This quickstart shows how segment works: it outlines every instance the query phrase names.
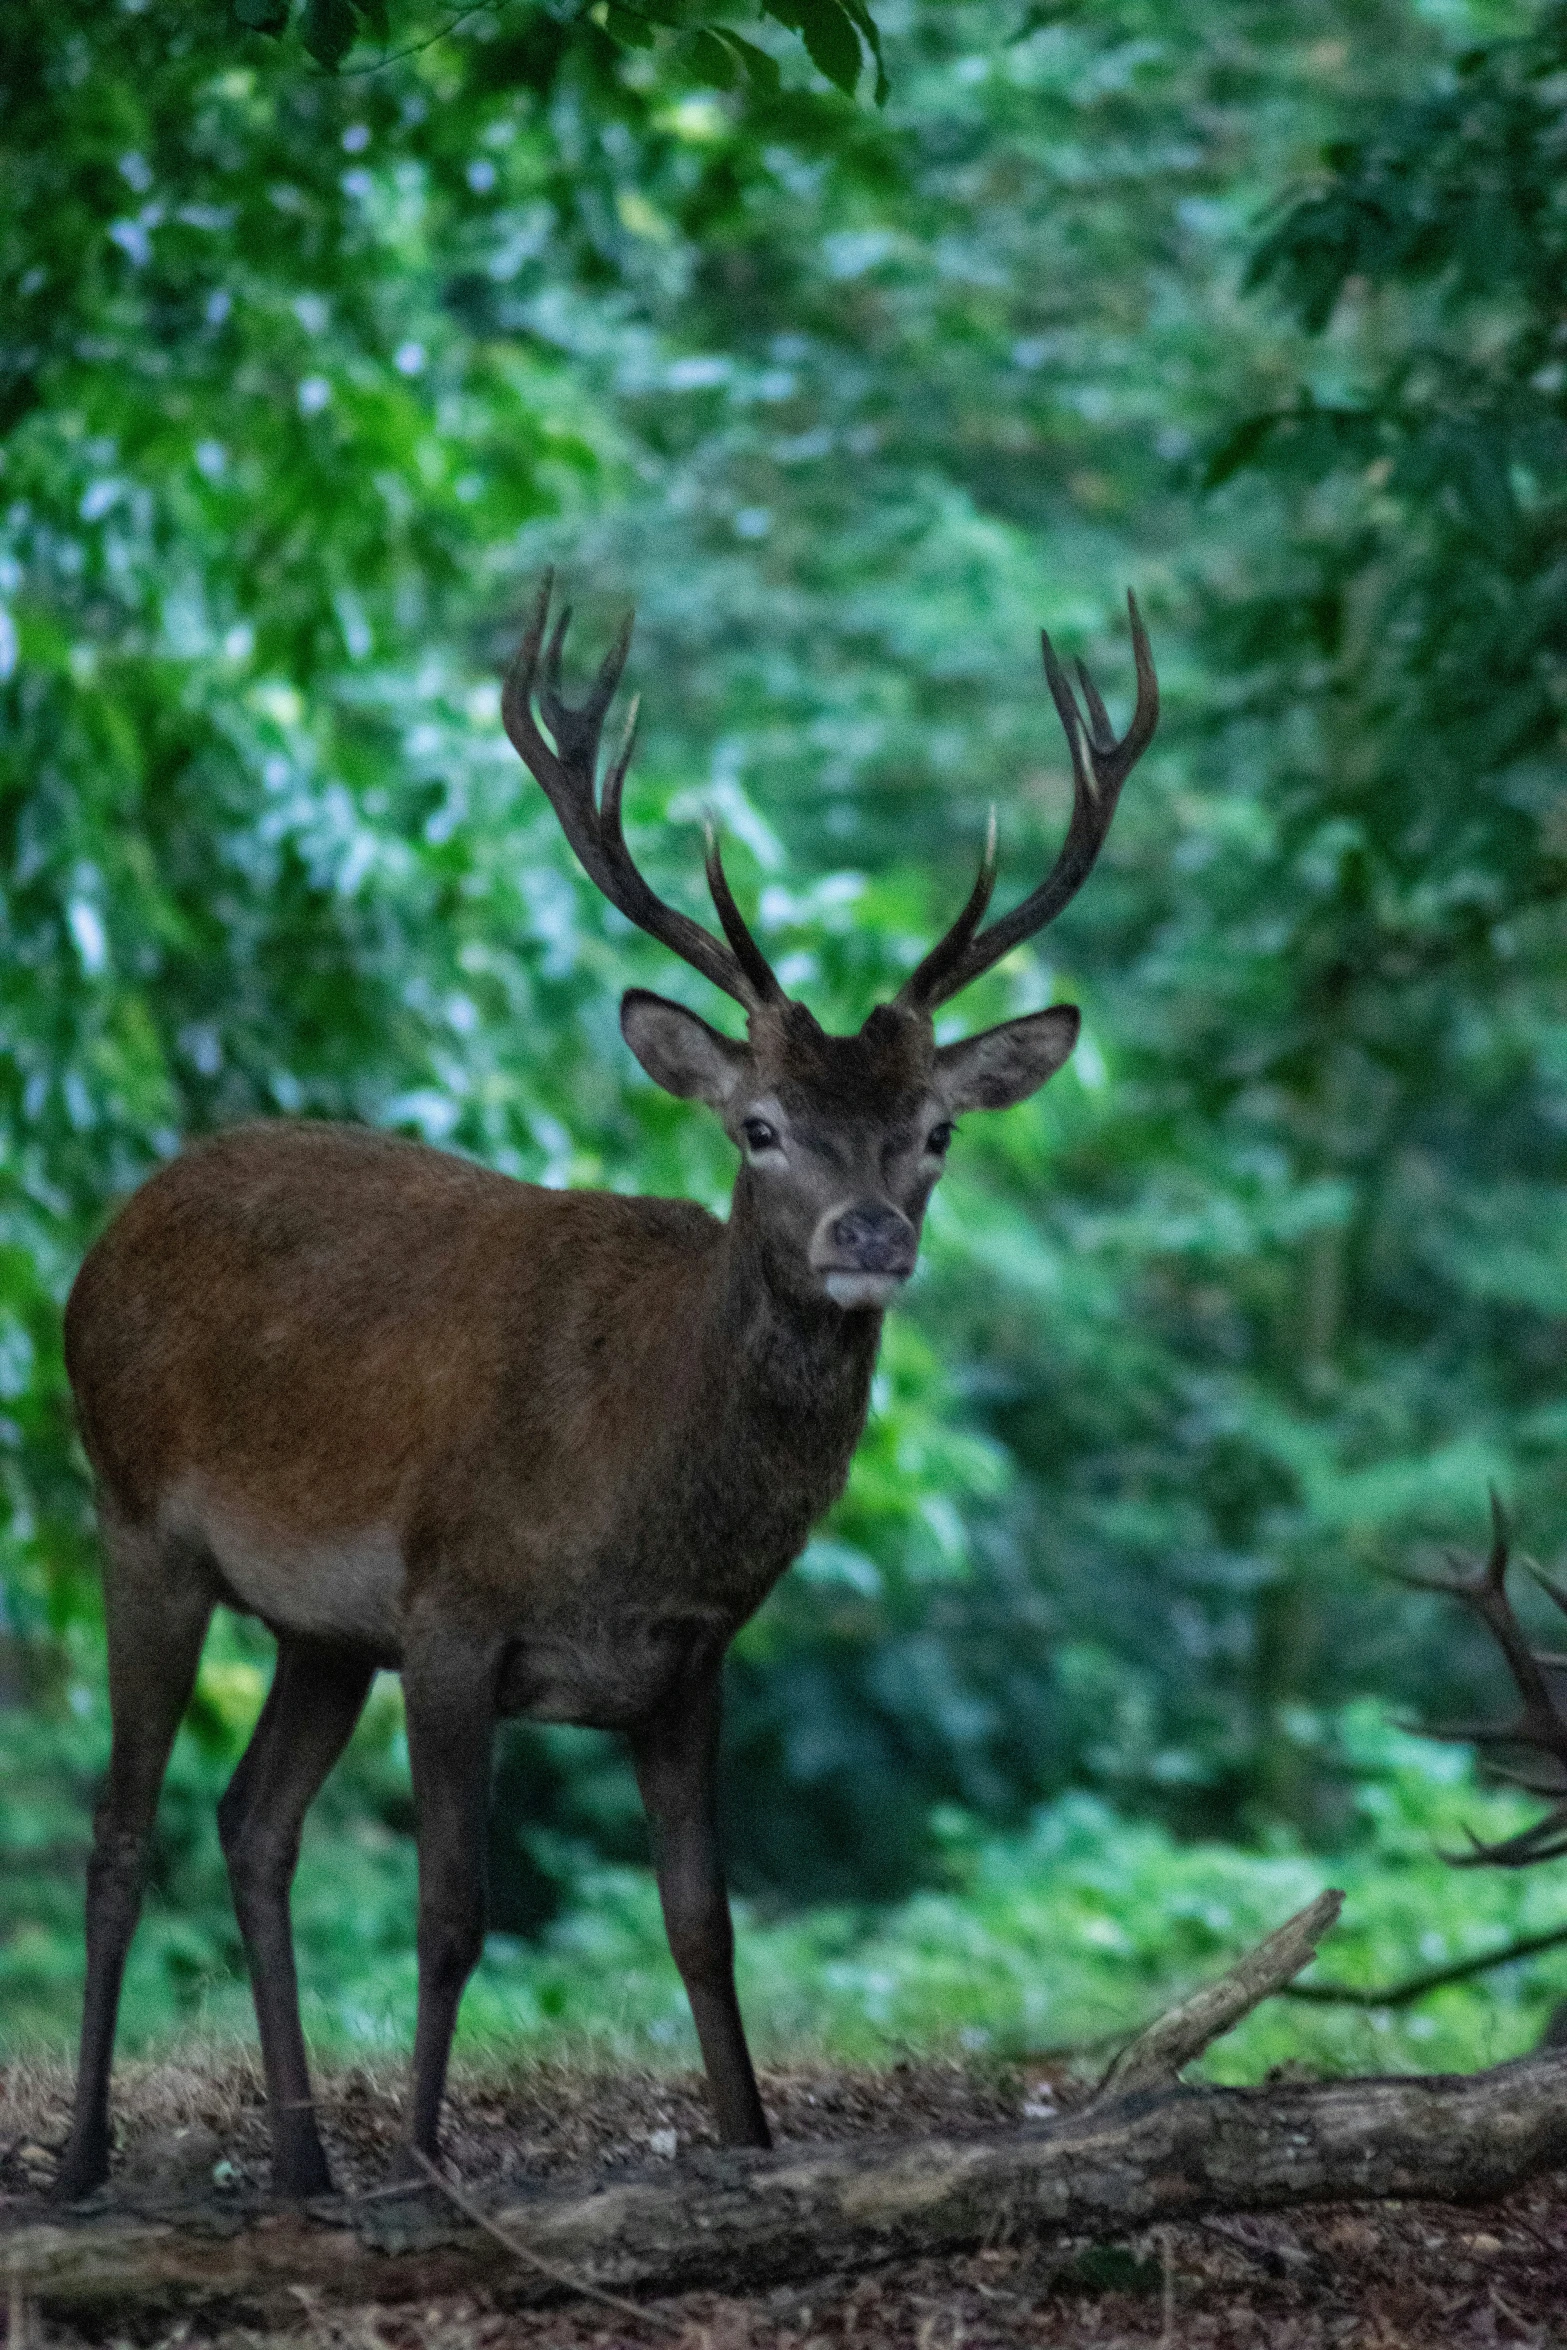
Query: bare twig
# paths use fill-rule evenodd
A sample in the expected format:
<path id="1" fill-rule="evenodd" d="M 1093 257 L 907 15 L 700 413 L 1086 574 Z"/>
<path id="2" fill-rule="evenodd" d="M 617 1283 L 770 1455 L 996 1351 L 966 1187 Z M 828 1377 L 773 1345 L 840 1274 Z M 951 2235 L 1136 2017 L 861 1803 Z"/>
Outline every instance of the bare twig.
<path id="1" fill-rule="evenodd" d="M 1132 2091 L 1174 2087 L 1183 2068 L 1267 1998 L 1279 1992 L 1314 1957 L 1317 1944 L 1337 1920 L 1344 1898 L 1341 1892 L 1329 1889 L 1244 1956 L 1221 1978 L 1155 2020 L 1113 2059 L 1099 2086 L 1094 2103 Z"/>
<path id="2" fill-rule="evenodd" d="M 418 2148 L 411 2148 L 414 2161 L 445 2197 L 468 2219 L 512 2255 L 572 2295 L 591 2299 L 657 2331 L 672 2335 L 683 2330 L 664 2317 L 629 2300 L 606 2291 L 542 2257 L 498 2225 L 481 2205 L 442 2173 L 438 2166 Z"/>
<path id="3" fill-rule="evenodd" d="M 352 81 L 380 72 L 393 63 L 420 53 L 453 34 L 471 18 L 494 6 L 496 0 L 472 0 L 472 4 L 458 9 L 445 24 L 427 36 L 395 49 L 385 50 L 373 64 L 351 67 L 344 70 L 322 69 L 321 79 L 334 81 Z"/>
<path id="4" fill-rule="evenodd" d="M 8 2300 L 8 2350 L 28 2350 L 29 2340 L 28 2306 L 22 2277 L 14 2262 L 10 2268 Z"/>
<path id="5" fill-rule="evenodd" d="M 1370 2009 L 1407 2006 L 1431 1991 L 1501 1967 L 1567 1943 L 1567 1925 L 1518 1940 L 1489 1953 L 1425 1970 L 1389 1986 L 1367 1988 L 1330 1983 L 1280 1985 L 1277 1996 L 1314 2003 L 1348 2005 Z"/>
<path id="6" fill-rule="evenodd" d="M 289 2289 L 304 2311 L 310 2333 L 322 2350 L 337 2350 L 337 2344 L 333 2333 L 323 2318 L 316 2293 L 302 2285 L 294 2284 Z"/>
<path id="7" fill-rule="evenodd" d="M 427 2192 L 423 2179 L 403 2180 L 342 2194 L 334 2193 L 308 2201 L 303 2207 L 315 2217 L 333 2220 L 345 2211 L 355 2211 L 361 2206 L 407 2198 Z"/>
<path id="8" fill-rule="evenodd" d="M 1320 2265 L 1305 2248 L 1291 2241 L 1253 2241 L 1239 2231 L 1232 2221 L 1222 2216 L 1200 2215 L 1196 2224 L 1214 2238 L 1273 2277 L 1292 2275 L 1303 2278 Z"/>

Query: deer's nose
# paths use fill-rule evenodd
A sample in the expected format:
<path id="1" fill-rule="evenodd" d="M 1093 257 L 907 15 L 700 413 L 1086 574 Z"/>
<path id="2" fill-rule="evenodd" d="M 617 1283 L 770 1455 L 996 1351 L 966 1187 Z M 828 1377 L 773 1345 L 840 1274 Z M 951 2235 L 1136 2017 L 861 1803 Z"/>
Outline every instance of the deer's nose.
<path id="1" fill-rule="evenodd" d="M 904 1277 L 912 1271 L 917 1251 L 917 1235 L 907 1218 L 886 1202 L 861 1201 L 840 1212 L 828 1224 L 826 1236 L 835 1266 L 844 1270 Z"/>

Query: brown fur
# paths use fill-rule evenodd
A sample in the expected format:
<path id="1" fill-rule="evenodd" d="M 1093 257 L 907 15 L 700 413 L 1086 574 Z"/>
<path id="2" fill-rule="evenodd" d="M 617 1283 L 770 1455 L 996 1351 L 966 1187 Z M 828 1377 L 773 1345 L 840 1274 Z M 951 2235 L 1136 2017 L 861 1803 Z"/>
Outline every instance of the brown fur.
<path id="1" fill-rule="evenodd" d="M 744 1218 L 730 1229 L 690 1203 L 541 1190 L 414 1144 L 354 1129 L 277 1123 L 231 1131 L 183 1155 L 139 1192 L 86 1261 L 67 1310 L 67 1357 L 90 1459 L 118 1514 L 141 1525 L 192 1478 L 208 1479 L 213 1511 L 301 1550 L 373 1525 L 390 1529 L 408 1566 L 402 1617 L 434 1598 L 511 1641 L 584 1616 L 612 1640 L 616 1599 L 635 1613 L 685 1604 L 734 1628 L 751 1612 L 841 1484 L 860 1425 L 874 1340 L 870 1329 L 779 1332 L 746 1308 Z M 761 1453 L 736 1462 L 733 1433 L 754 1405 Z M 219 1596 L 243 1603 L 212 1544 Z M 401 1664 L 401 1642 L 377 1661 Z"/>

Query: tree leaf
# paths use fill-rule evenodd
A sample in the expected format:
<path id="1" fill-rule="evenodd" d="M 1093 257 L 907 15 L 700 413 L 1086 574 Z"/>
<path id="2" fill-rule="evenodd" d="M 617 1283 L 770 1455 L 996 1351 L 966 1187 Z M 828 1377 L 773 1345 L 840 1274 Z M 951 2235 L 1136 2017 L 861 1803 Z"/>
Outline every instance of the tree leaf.
<path id="1" fill-rule="evenodd" d="M 1054 24 L 1072 20 L 1084 13 L 1084 0 L 1034 0 L 1034 4 L 1027 7 L 1016 28 L 1007 38 L 1008 46 L 1020 45 L 1035 33 Z"/>
<path id="2" fill-rule="evenodd" d="M 726 28 L 714 28 L 704 37 L 712 39 L 725 50 L 743 71 L 753 95 L 763 98 L 777 97 L 781 87 L 781 75 L 777 60 L 761 47 Z"/>
<path id="3" fill-rule="evenodd" d="M 384 48 L 390 41 L 390 26 L 388 0 L 350 0 L 353 6 L 364 19 L 372 37 Z"/>
<path id="4" fill-rule="evenodd" d="M 607 35 L 621 46 L 647 49 L 653 47 L 656 37 L 653 26 L 646 18 L 617 0 L 608 0 L 602 22 Z"/>
<path id="5" fill-rule="evenodd" d="M 1271 410 L 1250 416 L 1225 437 L 1209 459 L 1202 476 L 1204 487 L 1210 489 L 1221 485 L 1256 460 L 1259 453 L 1282 422 L 1284 412 Z"/>
<path id="6" fill-rule="evenodd" d="M 349 0 L 306 0 L 301 25 L 301 37 L 306 50 L 328 71 L 335 71 L 352 46 L 357 32 L 355 12 Z"/>
<path id="7" fill-rule="evenodd" d="M 690 36 L 688 52 L 693 70 L 715 88 L 726 90 L 733 89 L 741 77 L 740 63 L 727 42 L 710 27 L 702 27 Z"/>
<path id="8" fill-rule="evenodd" d="M 843 0 L 844 7 L 875 64 L 876 72 L 874 99 L 878 106 L 885 105 L 891 86 L 885 68 L 879 28 L 865 0 Z"/>
<path id="9" fill-rule="evenodd" d="M 860 34 L 841 0 L 762 0 L 764 12 L 801 36 L 810 58 L 821 73 L 848 96 L 854 96 L 863 64 Z"/>
<path id="10" fill-rule="evenodd" d="M 273 36 L 280 35 L 287 26 L 292 0 L 231 0 L 233 15 L 238 23 L 250 30 Z"/>

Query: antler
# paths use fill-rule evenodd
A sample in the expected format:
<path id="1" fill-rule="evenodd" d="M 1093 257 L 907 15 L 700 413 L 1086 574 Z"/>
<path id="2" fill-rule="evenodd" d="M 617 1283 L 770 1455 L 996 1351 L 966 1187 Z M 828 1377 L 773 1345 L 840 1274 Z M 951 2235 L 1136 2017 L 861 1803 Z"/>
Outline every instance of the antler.
<path id="1" fill-rule="evenodd" d="M 550 800 L 571 848 L 597 888 L 616 908 L 751 1011 L 783 999 L 783 991 L 739 913 L 723 871 L 716 833 L 708 828 L 706 873 L 728 946 L 656 895 L 634 863 L 624 838 L 621 814 L 623 785 L 635 738 L 639 702 L 633 699 L 621 742 L 598 789 L 596 774 L 602 726 L 628 657 L 635 615 L 628 614 L 583 704 L 571 706 L 561 691 L 562 654 L 571 608 L 561 611 L 544 652 L 542 682 L 538 672 L 553 585 L 553 572 L 545 575 L 502 693 L 502 720 L 513 745 Z M 552 749 L 534 717 L 534 696 L 555 743 Z"/>
<path id="2" fill-rule="evenodd" d="M 1533 1750 L 1543 1758 L 1537 1769 L 1495 1768 L 1497 1776 L 1543 1796 L 1558 1798 L 1552 1810 L 1530 1828 L 1490 1845 L 1473 1838 L 1473 1852 L 1450 1857 L 1460 1867 L 1486 1864 L 1516 1867 L 1567 1855 L 1567 1717 L 1552 1686 L 1551 1674 L 1567 1674 L 1567 1655 L 1532 1649 L 1505 1590 L 1509 1561 L 1509 1527 L 1503 1506 L 1494 1488 L 1490 1491 L 1493 1537 L 1488 1559 L 1478 1573 L 1443 1577 L 1401 1576 L 1411 1586 L 1457 1597 L 1480 1617 L 1499 1644 L 1523 1703 L 1517 1719 L 1508 1724 L 1458 1723 L 1428 1733 L 1434 1737 L 1492 1748 Z M 1567 1615 L 1567 1590 L 1531 1564 L 1530 1572 L 1558 1607 Z"/>
<path id="3" fill-rule="evenodd" d="M 1062 910 L 1087 877 L 1108 834 L 1123 783 L 1152 738 L 1158 720 L 1158 685 L 1148 641 L 1134 595 L 1127 597 L 1137 677 L 1137 700 L 1127 734 L 1117 739 L 1101 696 L 1081 660 L 1077 664 L 1086 717 L 1047 633 L 1040 631 L 1046 679 L 1069 744 L 1074 778 L 1074 807 L 1066 840 L 1048 876 L 1013 912 L 980 931 L 995 879 L 995 840 L 993 816 L 974 889 L 961 914 L 906 981 L 897 1001 L 918 1010 L 932 1010 L 991 967 L 1014 946 L 1042 929 Z"/>

